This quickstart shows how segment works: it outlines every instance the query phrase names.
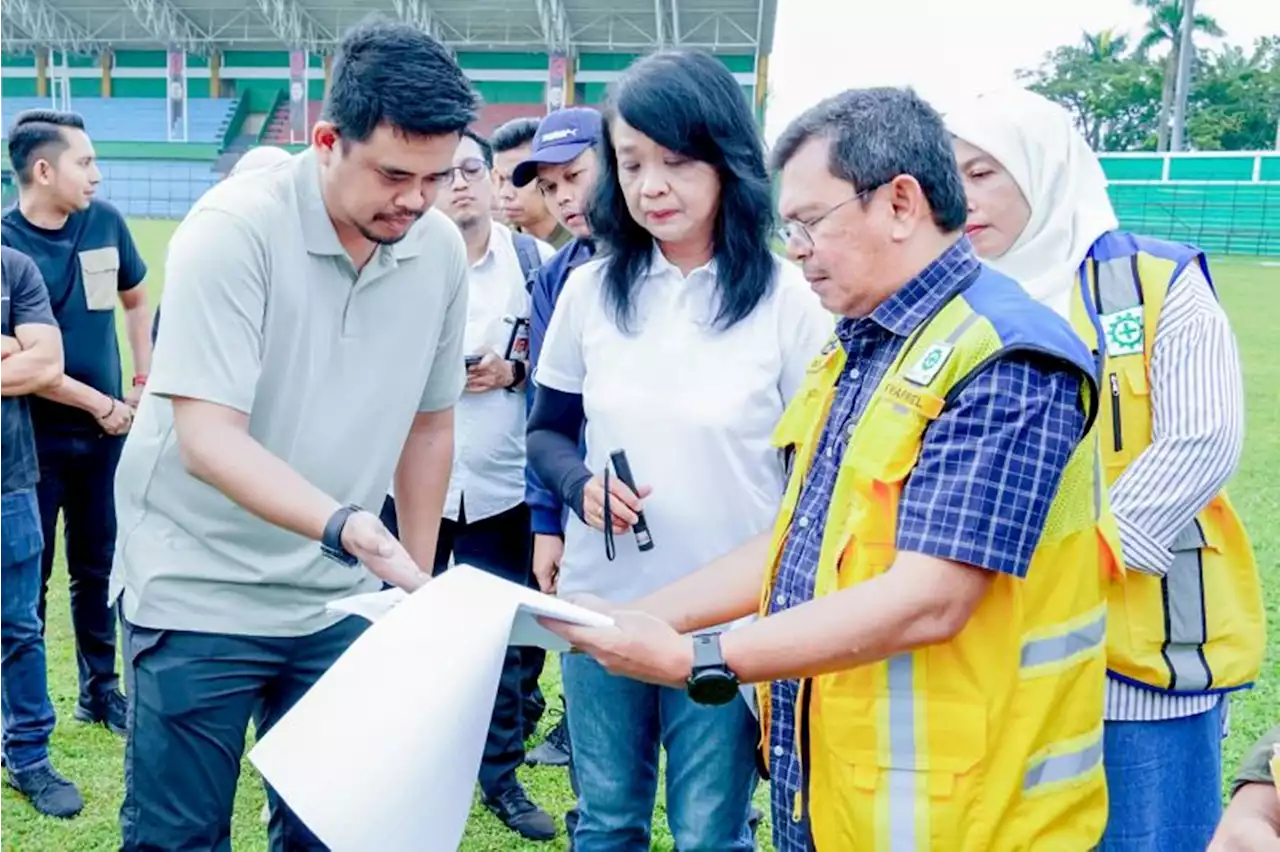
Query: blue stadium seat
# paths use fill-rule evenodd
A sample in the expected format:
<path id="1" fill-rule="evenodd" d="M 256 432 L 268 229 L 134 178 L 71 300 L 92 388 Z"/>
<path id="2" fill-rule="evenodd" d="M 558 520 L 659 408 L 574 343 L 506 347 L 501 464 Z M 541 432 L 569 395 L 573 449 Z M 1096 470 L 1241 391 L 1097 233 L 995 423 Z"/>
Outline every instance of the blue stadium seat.
<path id="1" fill-rule="evenodd" d="M 98 163 L 104 178 L 98 189 L 99 196 L 111 202 L 127 216 L 151 218 L 182 218 L 197 199 L 221 179 L 208 162 L 163 161 L 107 161 Z"/>
<path id="2" fill-rule="evenodd" d="M 90 136 L 97 141 L 166 141 L 166 100 L 161 98 L 82 98 L 72 98 L 71 108 L 83 117 Z M 220 143 L 220 130 L 224 127 L 235 107 L 237 98 L 208 99 L 202 98 L 188 100 L 188 142 Z M 34 108 L 50 108 L 51 100 L 46 98 L 8 97 L 0 101 L 0 122 L 5 136 L 14 117 L 23 110 Z"/>

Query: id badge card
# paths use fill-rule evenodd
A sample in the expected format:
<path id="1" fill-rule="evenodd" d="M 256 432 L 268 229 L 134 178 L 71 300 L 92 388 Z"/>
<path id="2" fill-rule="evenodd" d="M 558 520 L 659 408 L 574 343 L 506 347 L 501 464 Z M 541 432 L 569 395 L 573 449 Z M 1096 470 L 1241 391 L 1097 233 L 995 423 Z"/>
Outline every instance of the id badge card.
<path id="1" fill-rule="evenodd" d="M 527 363 L 529 356 L 529 334 L 530 326 L 528 318 L 509 316 L 504 320 L 511 325 L 511 329 L 504 357 L 507 360 L 519 360 Z"/>

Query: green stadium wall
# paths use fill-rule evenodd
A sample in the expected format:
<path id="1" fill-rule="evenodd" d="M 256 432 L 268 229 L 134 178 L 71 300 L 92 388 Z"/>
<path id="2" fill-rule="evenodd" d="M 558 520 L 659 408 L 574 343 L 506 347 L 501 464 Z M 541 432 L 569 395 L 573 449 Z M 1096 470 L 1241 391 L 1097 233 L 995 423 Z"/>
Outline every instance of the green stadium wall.
<path id="1" fill-rule="evenodd" d="M 1194 244 L 1211 253 L 1280 256 L 1280 151 L 1270 152 L 1200 152 L 1185 154 L 1103 154 L 1099 157 L 1109 181 L 1109 194 L 1122 227 L 1138 233 Z"/>
<path id="2" fill-rule="evenodd" d="M 456 54 L 459 62 L 472 78 L 487 103 L 544 103 L 549 55 L 538 52 L 463 52 Z M 251 96 L 255 110 L 274 101 L 275 92 L 287 89 L 289 53 L 281 50 L 224 50 L 221 57 L 220 94 L 224 97 Z M 165 97 L 166 52 L 158 50 L 116 50 L 111 53 L 110 87 L 112 97 Z M 574 102 L 594 104 L 602 102 L 607 84 L 640 55 L 630 53 L 580 53 L 574 77 Z M 37 95 L 35 55 L 4 53 L 0 58 L 0 97 L 33 97 Z M 100 97 L 103 81 L 100 57 L 73 54 L 68 60 L 72 97 Z M 756 67 L 754 55 L 725 55 L 718 58 L 737 75 L 747 97 L 754 103 Z M 210 97 L 209 58 L 189 53 L 188 58 L 189 97 Z M 317 54 L 309 55 L 308 96 L 312 101 L 324 98 L 323 58 Z M 50 72 L 60 62 L 50 59 Z"/>

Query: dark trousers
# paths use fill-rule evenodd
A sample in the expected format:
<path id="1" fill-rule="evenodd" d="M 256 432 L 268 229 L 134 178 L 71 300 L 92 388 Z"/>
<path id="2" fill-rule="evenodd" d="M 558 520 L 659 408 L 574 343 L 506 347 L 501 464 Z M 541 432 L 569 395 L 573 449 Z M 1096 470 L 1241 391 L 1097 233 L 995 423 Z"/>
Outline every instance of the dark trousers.
<path id="1" fill-rule="evenodd" d="M 57 521 L 60 511 L 64 519 L 65 548 L 70 590 L 70 603 L 79 673 L 79 702 L 89 707 L 118 686 L 115 664 L 116 624 L 113 610 L 108 606 L 108 590 L 117 529 L 113 483 L 124 440 L 122 436 L 79 434 L 75 435 L 45 435 L 39 438 L 38 452 L 40 475 L 37 491 L 45 547 L 42 558 L 42 581 L 38 609 L 41 625 L 45 624 L 47 588 L 54 562 Z"/>
<path id="2" fill-rule="evenodd" d="M 130 701 L 129 734 L 125 747 L 125 796 L 121 810 L 122 852 L 231 852 L 231 816 L 250 715 L 260 713 L 258 736 L 265 735 L 369 625 L 362 618 L 350 617 L 318 633 L 300 637 L 256 637 L 150 629 L 124 623 L 125 678 Z M 270 804 L 269 845 L 271 852 L 317 851 L 326 849 L 267 785 Z"/>
<path id="3" fill-rule="evenodd" d="M 40 558 L 43 544 L 36 495 L 32 489 L 3 494 L 0 512 L 0 545 L 3 554 L 0 593 L 2 600 L 2 630 L 3 663 L 0 672 L 0 689 L 2 693 L 3 753 L 7 767 L 16 770 L 26 769 L 47 761 L 49 739 L 55 725 L 55 714 L 48 691 L 45 646 L 37 610 L 40 587 Z"/>

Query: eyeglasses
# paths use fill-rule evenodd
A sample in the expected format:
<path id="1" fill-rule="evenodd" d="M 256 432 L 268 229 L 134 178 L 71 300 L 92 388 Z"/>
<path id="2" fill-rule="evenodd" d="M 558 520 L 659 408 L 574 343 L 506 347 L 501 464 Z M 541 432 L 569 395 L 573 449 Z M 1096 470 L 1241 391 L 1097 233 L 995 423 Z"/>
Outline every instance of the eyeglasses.
<path id="1" fill-rule="evenodd" d="M 857 193 L 845 200 L 836 204 L 817 217 L 805 222 L 801 222 L 792 220 L 784 221 L 778 231 L 779 238 L 783 240 L 786 245 L 790 245 L 793 240 L 799 240 L 803 246 L 811 248 L 815 245 L 812 231 L 831 215 L 841 208 L 853 202 L 864 198 L 879 189 L 883 184 L 876 184 Z"/>
<path id="2" fill-rule="evenodd" d="M 432 175 L 432 179 L 443 187 L 453 183 L 455 174 L 459 172 L 467 183 L 472 183 L 478 180 L 486 174 L 488 170 L 486 163 L 483 159 L 471 157 L 464 160 L 459 164 Z"/>

